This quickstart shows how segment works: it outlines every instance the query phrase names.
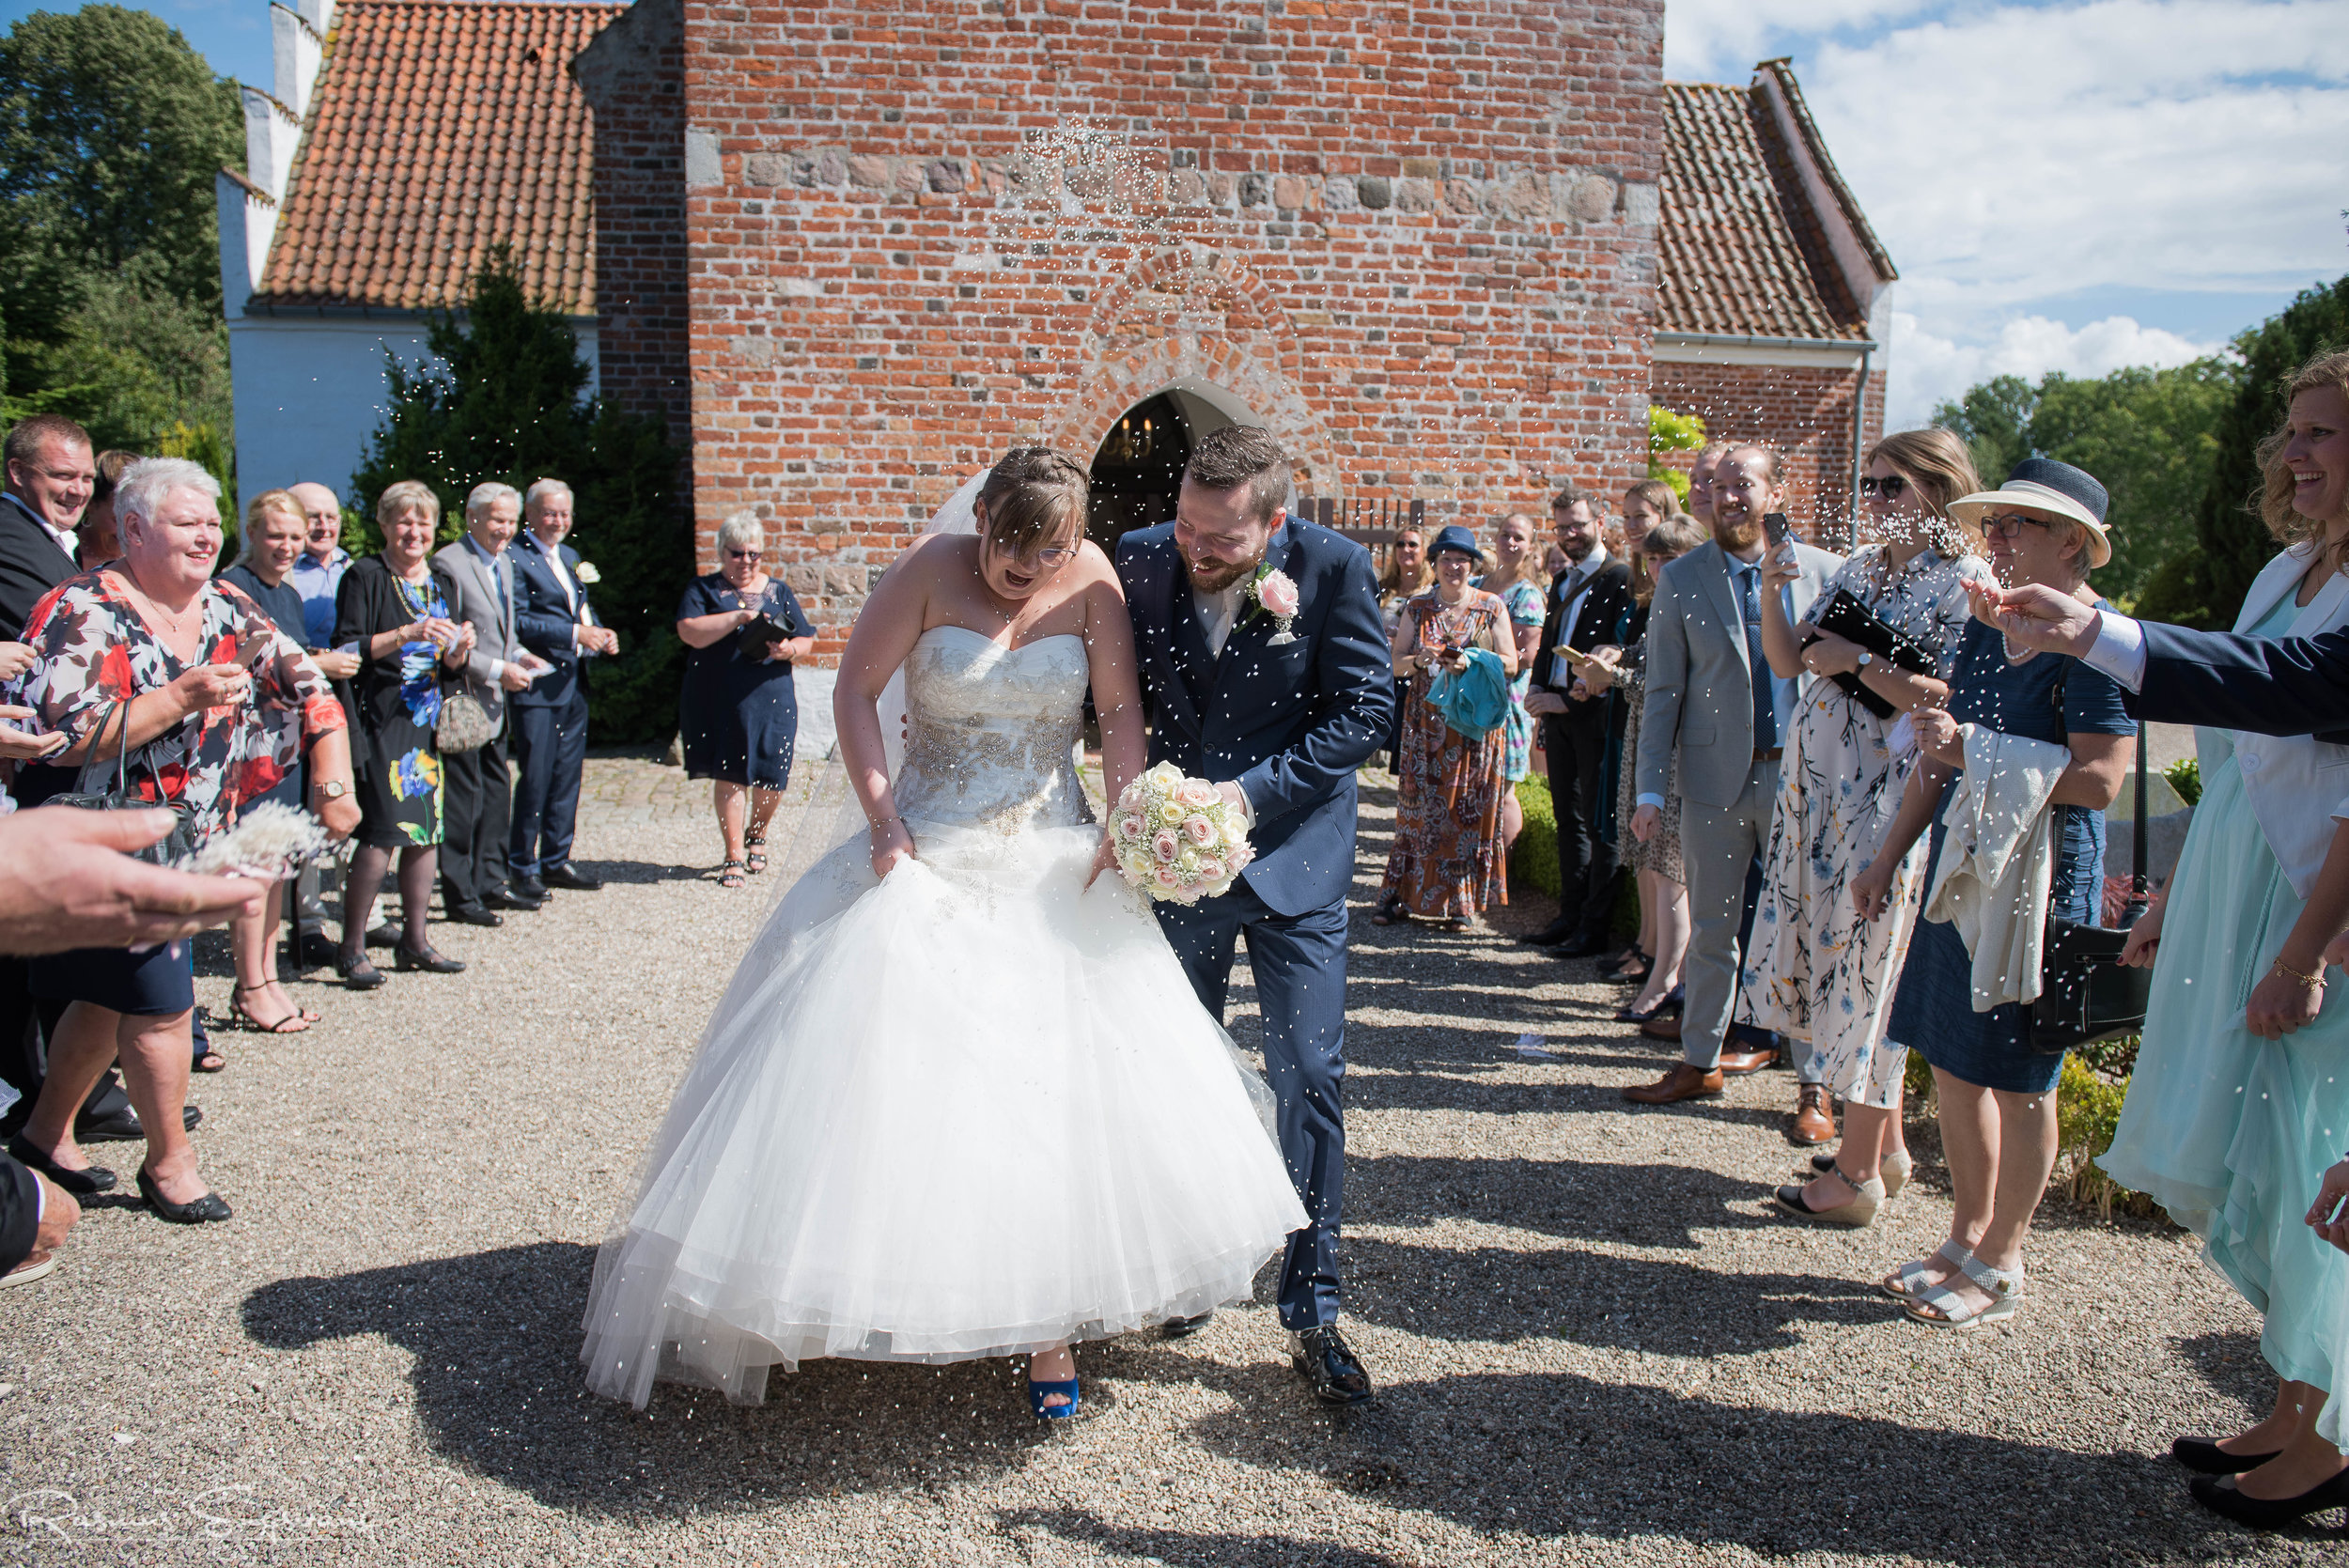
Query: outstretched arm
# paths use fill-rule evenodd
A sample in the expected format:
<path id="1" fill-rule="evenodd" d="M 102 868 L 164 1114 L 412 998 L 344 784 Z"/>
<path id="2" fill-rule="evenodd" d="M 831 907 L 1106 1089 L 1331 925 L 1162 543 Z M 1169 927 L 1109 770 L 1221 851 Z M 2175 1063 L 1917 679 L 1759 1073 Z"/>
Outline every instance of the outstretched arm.
<path id="1" fill-rule="evenodd" d="M 1237 780 L 1257 821 L 1267 820 L 1312 806 L 1334 794 L 1385 740 L 1391 725 L 1394 704 L 1392 654 L 1377 605 L 1376 582 L 1367 552 L 1355 549 L 1330 574 L 1336 580 L 1324 585 L 1333 596 L 1315 654 L 1322 698 L 1312 725 L 1298 744 L 1263 761 Z"/>

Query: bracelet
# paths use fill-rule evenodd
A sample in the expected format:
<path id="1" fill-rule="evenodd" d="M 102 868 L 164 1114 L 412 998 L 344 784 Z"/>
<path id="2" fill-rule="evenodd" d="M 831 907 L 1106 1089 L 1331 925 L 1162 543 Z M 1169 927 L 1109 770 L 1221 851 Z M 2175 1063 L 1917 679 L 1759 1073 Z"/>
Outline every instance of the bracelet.
<path id="1" fill-rule="evenodd" d="M 2305 989 L 2312 990 L 2323 987 L 2326 984 L 2321 969 L 2315 975 L 2303 973 L 2290 967 L 2279 956 L 2273 960 L 2272 969 L 2300 985 Z"/>

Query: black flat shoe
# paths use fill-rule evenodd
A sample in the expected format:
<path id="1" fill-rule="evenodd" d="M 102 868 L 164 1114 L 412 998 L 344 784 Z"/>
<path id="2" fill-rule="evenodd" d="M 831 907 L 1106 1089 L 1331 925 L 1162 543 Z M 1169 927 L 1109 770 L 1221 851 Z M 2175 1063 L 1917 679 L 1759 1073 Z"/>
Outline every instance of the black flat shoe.
<path id="1" fill-rule="evenodd" d="M 2349 1506 L 2349 1471 L 2345 1471 L 2294 1498 L 2270 1500 L 2247 1497 L 2234 1486 L 2232 1477 L 2196 1476 L 2188 1487 L 2195 1499 L 2210 1510 L 2248 1528 L 2274 1530 L 2292 1524 L 2311 1514 Z"/>
<path id="2" fill-rule="evenodd" d="M 484 904 L 496 908 L 522 912 L 534 912 L 543 908 L 545 903 L 544 898 L 533 898 L 518 894 L 506 889 L 494 889 L 484 895 Z"/>
<path id="3" fill-rule="evenodd" d="M 453 922 L 479 927 L 497 927 L 503 924 L 503 917 L 481 904 L 458 906 L 447 911 L 447 919 Z"/>
<path id="4" fill-rule="evenodd" d="M 604 886 L 600 879 L 580 872 L 568 864 L 543 871 L 539 879 L 546 888 L 587 892 L 599 891 Z M 749 867 L 754 872 L 764 870 L 764 858 L 762 854 L 759 864 Z M 763 841 L 754 841 L 763 845 Z"/>
<path id="5" fill-rule="evenodd" d="M 444 974 L 461 973 L 467 967 L 463 962 L 447 958 L 428 947 L 420 952 L 412 951 L 402 945 L 395 950 L 396 970 L 400 972 L 419 971 Z"/>
<path id="6" fill-rule="evenodd" d="M 1375 1394 L 1368 1374 L 1334 1325 L 1323 1325 L 1294 1335 L 1292 1348 L 1293 1364 L 1321 1403 L 1333 1405 L 1352 1405 L 1367 1403 Z"/>
<path id="7" fill-rule="evenodd" d="M 198 1199 L 186 1203 L 175 1203 L 163 1197 L 148 1173 L 142 1166 L 137 1174 L 138 1188 L 147 1205 L 166 1221 L 180 1224 L 196 1224 L 224 1221 L 233 1218 L 233 1211 L 216 1192 L 208 1192 Z"/>
<path id="8" fill-rule="evenodd" d="M 369 990 L 380 987 L 385 983 L 384 976 L 365 955 L 346 956 L 338 953 L 335 962 L 335 971 L 348 987 L 354 990 Z"/>
<path id="9" fill-rule="evenodd" d="M 2215 1440 L 2198 1436 L 2179 1436 L 2171 1445 L 2171 1456 L 2188 1468 L 2204 1475 L 2217 1476 L 2238 1474 L 2259 1467 L 2277 1457 L 2278 1453 L 2240 1454 L 2223 1451 Z"/>
<path id="10" fill-rule="evenodd" d="M 145 1130 L 134 1110 L 126 1108 L 119 1112 L 100 1118 L 77 1117 L 73 1135 L 77 1143 L 102 1141 L 144 1141 Z M 201 1108 L 192 1104 L 183 1107 L 182 1117 L 184 1129 L 192 1134 L 203 1118 Z"/>
<path id="11" fill-rule="evenodd" d="M 23 1165 L 48 1178 L 62 1189 L 77 1198 L 111 1190 L 117 1186 L 117 1177 L 112 1170 L 92 1166 L 80 1170 L 70 1170 L 56 1165 L 54 1160 L 20 1136 L 9 1141 L 7 1146 L 8 1154 Z"/>
<path id="12" fill-rule="evenodd" d="M 1215 1313 L 1211 1311 L 1196 1315 L 1167 1320 L 1161 1327 L 1162 1337 L 1171 1340 L 1186 1338 L 1204 1328 L 1211 1320 Z"/>

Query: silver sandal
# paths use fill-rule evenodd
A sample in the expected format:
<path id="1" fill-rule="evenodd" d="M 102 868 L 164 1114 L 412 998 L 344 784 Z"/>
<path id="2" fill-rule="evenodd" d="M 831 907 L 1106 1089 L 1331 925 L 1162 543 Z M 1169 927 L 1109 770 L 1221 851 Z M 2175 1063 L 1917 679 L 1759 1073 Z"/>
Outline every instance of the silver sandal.
<path id="1" fill-rule="evenodd" d="M 1952 1237 L 1945 1240 L 1936 1251 L 1925 1258 L 1906 1264 L 1893 1275 L 1879 1280 L 1875 1286 L 1881 1294 L 1902 1300 L 1916 1300 L 1927 1287 L 1927 1276 L 1937 1259 L 1948 1263 L 1952 1270 L 1961 1270 L 1973 1255 L 1970 1249 L 1963 1247 Z M 1945 1280 L 1949 1270 L 1940 1271 Z"/>
<path id="2" fill-rule="evenodd" d="M 1970 1255 L 1960 1266 L 1960 1271 L 1991 1297 L 1980 1309 L 1969 1306 L 1946 1285 L 1937 1286 L 1905 1308 L 1907 1316 L 1931 1327 L 1965 1330 L 2013 1316 L 2018 1310 L 2026 1272 L 2019 1267 L 2011 1271 L 1998 1269 Z"/>

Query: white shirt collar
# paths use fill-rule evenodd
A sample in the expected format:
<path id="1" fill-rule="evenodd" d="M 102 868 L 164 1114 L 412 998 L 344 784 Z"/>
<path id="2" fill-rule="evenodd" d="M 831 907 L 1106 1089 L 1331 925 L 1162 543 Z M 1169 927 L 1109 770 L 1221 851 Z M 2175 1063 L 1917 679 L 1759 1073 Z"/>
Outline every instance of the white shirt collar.
<path id="1" fill-rule="evenodd" d="M 10 492 L 0 492 L 5 498 L 45 532 L 70 558 L 75 557 L 78 550 L 78 538 L 73 533 L 57 529 L 43 516 L 19 497 Z"/>
<path id="2" fill-rule="evenodd" d="M 1589 572 L 1595 572 L 1605 565 L 1609 558 L 1603 540 L 1594 544 L 1592 551 L 1581 560 L 1571 564 L 1575 569 Z"/>

